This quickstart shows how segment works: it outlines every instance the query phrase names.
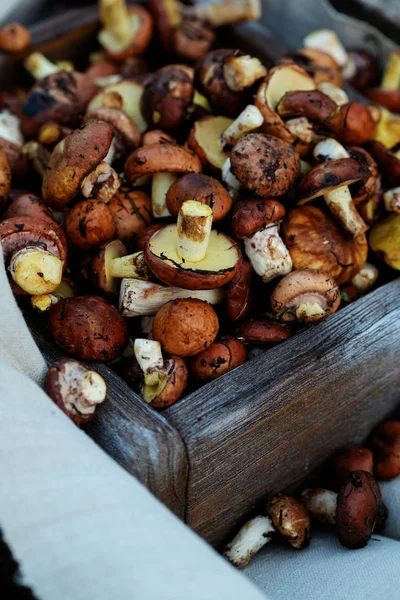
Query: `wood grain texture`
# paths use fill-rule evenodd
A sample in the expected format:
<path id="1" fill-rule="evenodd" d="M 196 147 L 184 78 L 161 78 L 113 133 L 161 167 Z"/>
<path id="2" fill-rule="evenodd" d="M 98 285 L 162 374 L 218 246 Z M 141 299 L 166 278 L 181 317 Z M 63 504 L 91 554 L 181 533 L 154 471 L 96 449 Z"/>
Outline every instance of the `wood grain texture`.
<path id="1" fill-rule="evenodd" d="M 185 446 L 178 432 L 167 422 L 163 416 L 152 409 L 138 396 L 127 385 L 109 366 L 97 364 L 89 365 L 102 375 L 107 383 L 107 400 L 97 409 L 95 419 L 84 427 L 85 431 L 115 460 L 142 483 L 161 501 L 165 504 L 180 518 L 184 518 L 188 466 Z M 42 321 L 26 309 L 24 315 L 35 340 L 48 365 L 62 357 L 61 353 L 48 338 Z"/>
<path id="2" fill-rule="evenodd" d="M 332 316 L 329 320 L 298 335 L 196 393 L 163 413 L 179 431 L 186 445 L 190 464 L 186 518 L 189 525 L 212 544 L 218 545 L 231 534 L 238 522 L 258 501 L 287 487 L 299 483 L 335 450 L 345 445 L 360 442 L 380 420 L 400 403 L 400 281 L 396 280 Z"/>

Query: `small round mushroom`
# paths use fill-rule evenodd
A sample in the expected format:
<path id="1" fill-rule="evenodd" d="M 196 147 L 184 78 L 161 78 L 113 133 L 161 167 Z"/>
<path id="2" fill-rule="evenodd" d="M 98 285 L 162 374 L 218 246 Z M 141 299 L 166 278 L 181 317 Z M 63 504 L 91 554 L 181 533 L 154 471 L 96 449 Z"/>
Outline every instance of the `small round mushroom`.
<path id="1" fill-rule="evenodd" d="M 104 362 L 113 360 L 122 355 L 124 349 L 128 342 L 128 330 L 124 319 L 117 310 L 103 299 L 96 296 L 80 296 L 71 298 L 62 299 L 49 310 L 48 330 L 52 338 L 64 351 L 68 355 L 78 359 Z"/>
<path id="2" fill-rule="evenodd" d="M 367 448 L 351 448 L 342 452 L 335 458 L 334 467 L 335 479 L 339 488 L 348 480 L 351 472 L 356 471 L 364 471 L 372 474 L 374 470 L 374 458 L 372 452 Z"/>
<path id="3" fill-rule="evenodd" d="M 0 149 L 0 210 L 6 204 L 9 194 L 11 187 L 11 169 L 9 161 L 5 152 Z"/>
<path id="4" fill-rule="evenodd" d="M 96 200 L 84 200 L 74 205 L 67 215 L 65 223 L 65 227 L 67 235 L 71 242 L 80 248 L 87 249 L 100 245 L 112 239 L 115 233 L 115 226 L 113 217 L 107 205 L 100 201 Z"/>
<path id="5" fill-rule="evenodd" d="M 0 51 L 12 54 L 16 54 L 25 50 L 30 45 L 31 39 L 31 35 L 28 29 L 21 24 L 13 22 L 6 25 L 0 29 Z"/>
<path id="6" fill-rule="evenodd" d="M 247 134 L 240 139 L 231 151 L 231 169 L 233 174 L 244 188 L 260 196 L 281 196 L 287 192 L 300 172 L 300 159 L 298 155 L 289 144 L 277 138 L 263 134 Z"/>
<path id="7" fill-rule="evenodd" d="M 194 92 L 193 79 L 193 71 L 185 65 L 176 64 L 163 67 L 156 72 L 147 86 L 146 86 L 141 100 L 142 112 L 149 125 L 159 128 L 168 132 L 176 130 L 183 124 L 187 117 L 188 113 L 188 108 L 191 106 Z"/>
<path id="8" fill-rule="evenodd" d="M 196 17 L 188 17 L 183 19 L 179 26 L 174 30 L 174 48 L 176 53 L 182 58 L 191 62 L 196 62 L 200 60 L 208 53 L 216 38 L 213 28 L 204 20 Z"/>
<path id="9" fill-rule="evenodd" d="M 222 219 L 229 213 L 232 206 L 232 199 L 224 187 L 214 178 L 201 174 L 187 174 L 171 185 L 166 196 L 166 201 L 168 209 L 172 216 L 178 216 L 182 203 L 191 198 L 208 206 L 212 209 L 212 217 L 213 223 Z"/>
<path id="10" fill-rule="evenodd" d="M 252 297 L 252 276 L 253 270 L 250 264 L 244 260 L 240 264 L 234 277 L 227 285 L 225 289 L 226 293 L 226 314 L 229 320 L 234 321 L 238 321 L 246 317 L 251 307 Z"/>
<path id="11" fill-rule="evenodd" d="M 219 328 L 218 318 L 212 307 L 207 303 L 201 300 L 191 298 L 174 300 L 165 304 L 155 316 L 153 324 L 153 338 L 161 344 L 163 351 L 181 357 L 194 356 L 210 346 L 216 338 Z"/>
<path id="12" fill-rule="evenodd" d="M 163 144 L 153 144 L 144 146 L 133 152 L 129 157 L 125 166 L 125 175 L 129 183 L 133 184 L 136 180 L 145 175 L 153 175 L 157 173 L 199 173 L 202 169 L 200 160 L 195 153 L 181 146 L 175 144 L 165 143 Z"/>
<path id="13" fill-rule="evenodd" d="M 294 271 L 285 276 L 278 284 L 271 296 L 271 307 L 273 312 L 280 315 L 281 320 L 289 322 L 295 320 L 303 322 L 311 322 L 319 320 L 333 313 L 339 308 L 340 302 L 340 291 L 334 280 L 331 279 L 325 272 L 308 269 Z"/>
<path id="14" fill-rule="evenodd" d="M 338 227 L 328 211 L 316 206 L 308 205 L 293 209 L 287 217 L 282 230 L 282 238 L 291 256 L 294 269 L 302 269 L 309 268 L 324 271 L 340 285 L 350 281 L 360 270 L 367 260 L 368 246 L 364 233 L 353 240 L 344 234 Z"/>
<path id="15" fill-rule="evenodd" d="M 311 524 L 309 515 L 305 508 L 292 497 L 279 494 L 273 498 L 267 505 L 267 514 L 272 521 L 274 527 L 287 541 L 293 548 L 300 549 L 307 547 L 309 543 L 311 534 Z"/>
<path id="16" fill-rule="evenodd" d="M 245 363 L 247 359 L 247 351 L 245 347 L 239 340 L 230 336 L 226 336 L 212 344 L 205 350 L 190 361 L 189 369 L 194 378 L 201 383 L 206 383 L 212 381 Z"/>
<path id="17" fill-rule="evenodd" d="M 234 121 L 226 117 L 206 115 L 195 122 L 190 132 L 187 142 L 188 147 L 199 157 L 204 168 L 209 169 L 211 173 L 219 175 L 225 162 L 229 157 L 229 153 L 223 150 L 221 136 Z"/>
<path id="18" fill-rule="evenodd" d="M 65 358 L 58 361 L 51 366 L 46 375 L 44 387 L 46 392 L 57 406 L 78 426 L 82 425 L 94 418 L 96 407 L 100 404 L 105 401 L 107 390 L 106 384 L 103 378 L 95 371 L 90 370 L 86 367 L 77 361 Z"/>
<path id="19" fill-rule="evenodd" d="M 129 246 L 133 246 L 137 241 L 139 236 L 150 226 L 152 221 L 151 206 L 151 201 L 149 197 L 145 192 L 138 190 L 134 190 L 127 186 L 122 186 L 107 205 L 113 217 L 115 225 L 115 236 Z"/>
<path id="20" fill-rule="evenodd" d="M 337 501 L 336 524 L 336 533 L 341 544 L 346 547 L 352 549 L 356 549 L 361 548 L 367 545 L 376 526 L 381 510 L 382 500 L 379 489 L 371 474 L 364 471 L 356 471 L 351 473 L 347 481 L 342 487 L 338 495 Z"/>
<path id="21" fill-rule="evenodd" d="M 223 555 L 232 565 L 239 569 L 245 568 L 256 554 L 272 539 L 275 529 L 270 518 L 266 516 L 259 515 L 247 522 L 239 531 L 231 542 L 225 547 Z"/>
<path id="22" fill-rule="evenodd" d="M 142 54 L 146 49 L 151 39 L 153 31 L 153 22 L 151 14 L 143 7 L 136 5 L 128 7 L 124 0 L 101 0 L 100 5 L 100 17 L 102 22 L 103 28 L 98 35 L 98 40 L 106 52 L 106 54 L 114 60 L 123 60 L 129 56 L 135 54 Z"/>
<path id="23" fill-rule="evenodd" d="M 274 343 L 279 343 L 289 338 L 292 333 L 290 328 L 283 324 L 267 319 L 249 319 L 242 322 L 237 326 L 235 331 L 236 337 L 245 342 L 260 345 L 264 345 Z"/>
<path id="24" fill-rule="evenodd" d="M 387 421 L 380 425 L 373 434 L 371 439 L 371 443 L 374 454 L 374 471 L 377 478 L 384 480 L 390 480 L 400 475 L 400 421 Z"/>
<path id="25" fill-rule="evenodd" d="M 367 106 L 355 101 L 339 106 L 337 110 L 332 117 L 326 124 L 328 128 L 333 134 L 338 141 L 344 144 L 355 145 L 363 145 L 374 137 L 376 125 L 370 110 Z"/>
<path id="26" fill-rule="evenodd" d="M 302 492 L 299 498 L 300 501 L 304 506 L 312 518 L 320 522 L 332 525 L 336 525 L 336 518 L 337 500 L 338 494 L 329 490 L 321 488 L 313 488 L 311 489 L 307 489 Z"/>
<path id="27" fill-rule="evenodd" d="M 372 227 L 369 238 L 370 247 L 377 255 L 380 258 L 393 269 L 400 270 L 400 213 L 391 213 L 385 218 L 379 221 Z"/>

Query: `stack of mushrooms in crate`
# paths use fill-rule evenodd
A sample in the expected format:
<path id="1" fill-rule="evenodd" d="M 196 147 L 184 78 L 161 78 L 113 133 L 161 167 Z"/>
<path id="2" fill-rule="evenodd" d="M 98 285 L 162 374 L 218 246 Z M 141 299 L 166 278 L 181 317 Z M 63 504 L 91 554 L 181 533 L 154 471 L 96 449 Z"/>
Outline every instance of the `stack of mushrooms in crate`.
<path id="1" fill-rule="evenodd" d="M 271 69 L 235 47 L 214 49 L 217 27 L 260 17 L 258 0 L 230 1 L 186 7 L 173 0 L 150 0 L 148 6 L 125 5 L 123 0 L 100 0 L 99 50 L 89 56 L 85 71 L 68 61 L 52 62 L 41 53 L 25 50 L 24 65 L 34 80 L 31 88 L 0 93 L 0 164 L 2 217 L 0 239 L 12 289 L 22 303 L 28 302 L 44 316 L 50 336 L 70 359 L 56 365 L 47 384 L 48 393 L 78 425 L 87 421 L 105 396 L 105 386 L 78 360 L 103 362 L 119 360 L 120 372 L 147 403 L 158 409 L 171 405 L 184 395 L 185 390 L 211 381 L 246 362 L 249 344 L 269 345 L 281 342 L 303 327 L 327 317 L 339 309 L 341 298 L 356 299 L 373 286 L 378 276 L 379 259 L 400 270 L 400 210 L 396 188 L 400 179 L 400 156 L 374 138 L 382 116 L 378 109 L 350 100 L 341 86 L 350 62 L 323 36 Z M 30 42 L 22 27 L 11 26 L 13 44 L 3 44 L 3 50 L 19 52 Z M 369 246 L 365 232 L 372 227 Z M 154 64 L 154 57 L 168 62 Z"/>

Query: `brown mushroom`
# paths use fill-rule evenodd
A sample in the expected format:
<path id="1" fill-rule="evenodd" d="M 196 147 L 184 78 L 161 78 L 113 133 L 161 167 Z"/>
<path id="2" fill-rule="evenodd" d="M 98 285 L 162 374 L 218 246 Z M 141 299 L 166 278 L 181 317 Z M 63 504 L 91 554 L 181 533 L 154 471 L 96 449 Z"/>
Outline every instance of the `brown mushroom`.
<path id="1" fill-rule="evenodd" d="M 291 91 L 286 93 L 280 100 L 276 108 L 277 113 L 283 118 L 298 116 L 303 116 L 320 125 L 323 124 L 333 116 L 338 107 L 336 103 L 330 97 L 319 90 L 314 90 L 310 91 Z"/>
<path id="2" fill-rule="evenodd" d="M 144 146 L 133 152 L 129 157 L 125 166 L 125 175 L 129 183 L 134 183 L 136 180 L 145 175 L 153 175 L 156 173 L 198 173 L 202 170 L 199 158 L 192 152 L 181 146 L 168 143 L 162 144 L 153 144 Z"/>
<path id="3" fill-rule="evenodd" d="M 361 164 L 365 171 L 369 173 L 369 177 L 360 181 L 355 190 L 353 188 L 352 198 L 355 205 L 360 212 L 362 206 L 367 203 L 374 195 L 376 191 L 379 174 L 377 164 L 370 154 L 363 148 L 352 146 L 347 149 L 350 157 L 354 159 Z"/>
<path id="4" fill-rule="evenodd" d="M 222 167 L 229 156 L 228 152 L 223 150 L 221 136 L 228 127 L 233 123 L 232 119 L 226 117 L 209 115 L 203 117 L 195 122 L 190 132 L 187 144 L 190 149 L 195 152 L 200 159 L 203 167 L 208 169 L 214 174 L 220 174 Z"/>
<path id="5" fill-rule="evenodd" d="M 171 143 L 171 144 L 175 143 L 175 139 L 160 129 L 153 129 L 155 130 L 150 130 L 144 133 L 142 139 L 142 144 L 143 146 L 147 145 L 167 143 Z"/>
<path id="6" fill-rule="evenodd" d="M 128 253 L 126 248 L 120 240 L 113 240 L 100 248 L 92 263 L 92 277 L 94 284 L 108 294 L 118 294 L 119 288 L 119 283 L 112 271 L 112 263 L 115 258 L 119 258 L 127 255 Z"/>
<path id="7" fill-rule="evenodd" d="M 216 38 L 213 28 L 205 21 L 195 17 L 190 18 L 184 18 L 178 27 L 174 30 L 174 48 L 176 53 L 181 57 L 191 62 L 196 62 L 200 60 L 208 53 Z"/>
<path id="8" fill-rule="evenodd" d="M 357 145 L 362 145 L 372 139 L 374 135 L 376 124 L 369 109 L 366 105 L 353 101 L 340 106 L 330 120 L 325 123 L 329 131 L 332 132 L 337 140 L 344 144 Z"/>
<path id="9" fill-rule="evenodd" d="M 300 172 L 300 158 L 290 145 L 279 139 L 269 135 L 253 133 L 242 137 L 233 148 L 231 154 L 231 170 L 233 174 L 244 188 L 260 196 L 281 196 L 287 192 Z"/>
<path id="10" fill-rule="evenodd" d="M 284 206 L 278 201 L 272 198 L 270 199 L 266 198 L 260 199 L 256 199 L 242 200 L 235 203 L 232 213 L 231 222 L 233 232 L 236 237 L 240 239 L 244 239 L 272 224 L 277 223 L 283 220 L 286 212 Z"/>
<path id="11" fill-rule="evenodd" d="M 96 178 L 96 169 L 106 157 L 110 149 L 114 133 L 112 127 L 108 124 L 101 121 L 88 124 L 82 128 L 74 131 L 63 140 L 57 144 L 51 156 L 48 168 L 44 175 L 42 189 L 43 200 L 52 208 L 61 209 L 76 197 L 86 183 L 85 179 L 94 173 Z M 99 185 L 99 192 L 102 186 L 107 186 L 109 178 L 103 174 L 100 178 Z M 92 181 L 93 186 L 97 184 Z"/>
<path id="12" fill-rule="evenodd" d="M 289 59 L 285 59 L 284 62 L 288 61 L 292 61 L 313 77 L 316 85 L 327 82 L 342 88 L 343 78 L 338 64 L 330 54 L 314 48 L 302 48 L 290 55 Z"/>
<path id="13" fill-rule="evenodd" d="M 72 298 L 62 299 L 50 309 L 48 324 L 49 333 L 53 339 L 64 351 L 68 355 L 78 359 L 104 362 L 113 360 L 121 355 L 128 342 L 128 330 L 124 319 L 115 308 L 98 296 L 79 296 Z"/>
<path id="14" fill-rule="evenodd" d="M 252 291 L 251 287 L 253 270 L 250 264 L 246 261 L 242 260 L 233 279 L 226 285 L 226 314 L 229 320 L 234 321 L 238 321 L 246 317 L 251 307 L 252 297 Z"/>
<path id="15" fill-rule="evenodd" d="M 73 244 L 83 249 L 88 249 L 102 244 L 112 239 L 115 233 L 115 226 L 113 217 L 107 205 L 100 201 L 94 200 L 84 200 L 74 205 L 67 215 L 65 225 L 67 235 Z"/>
<path id="16" fill-rule="evenodd" d="M 377 79 L 379 72 L 379 66 L 376 57 L 366 50 L 364 49 L 357 48 L 353 49 L 349 49 L 348 54 L 355 68 L 355 72 L 348 80 L 349 83 L 358 90 L 362 91 L 369 87 Z"/>
<path id="17" fill-rule="evenodd" d="M 245 363 L 247 359 L 247 351 L 244 345 L 237 339 L 230 336 L 226 336 L 215 342 L 197 356 L 190 361 L 189 369 L 194 378 L 201 383 L 206 383 L 212 381 Z"/>
<path id="18" fill-rule="evenodd" d="M 142 54 L 146 49 L 152 37 L 153 29 L 153 20 L 151 15 L 144 7 L 136 5 L 127 7 L 125 0 L 101 0 L 100 5 L 100 17 L 102 22 L 103 28 L 98 35 L 98 40 L 106 52 L 106 55 L 110 57 L 114 60 L 123 60 L 129 56 L 135 54 Z"/>
<path id="19" fill-rule="evenodd" d="M 103 121 L 110 124 L 114 129 L 116 136 L 113 143 L 116 147 L 116 158 L 120 158 L 139 146 L 141 138 L 141 134 L 134 120 L 123 111 L 119 109 L 110 107 L 101 107 L 88 112 L 85 117 L 83 122 L 88 123 L 92 121 Z"/>
<path id="20" fill-rule="evenodd" d="M 44 387 L 46 392 L 57 406 L 77 425 L 82 425 L 94 418 L 96 407 L 105 400 L 107 391 L 106 384 L 103 378 L 95 371 L 90 370 L 82 364 L 74 360 L 64 358 L 53 364 L 47 372 Z"/>
<path id="21" fill-rule="evenodd" d="M 368 248 L 367 240 L 365 235 L 361 235 L 354 239 L 344 235 L 326 209 L 311 205 L 307 205 L 292 210 L 287 217 L 282 229 L 282 238 L 291 256 L 294 269 L 301 269 L 310 268 L 323 271 L 340 285 L 349 281 L 356 275 L 367 260 Z"/>
<path id="22" fill-rule="evenodd" d="M 174 300 L 164 305 L 154 318 L 153 327 L 153 338 L 160 343 L 164 352 L 182 357 L 195 355 L 207 348 L 212 344 L 218 334 L 219 326 L 218 318 L 213 308 L 207 303 L 198 299 L 188 298 Z"/>
<path id="23" fill-rule="evenodd" d="M 13 200 L 10 205 L 9 205 L 5 214 L 5 218 L 8 219 L 13 217 L 26 216 L 38 218 L 51 223 L 55 223 L 54 215 L 49 207 L 44 203 L 43 203 L 39 197 L 29 193 L 23 193 Z"/>
<path id="24" fill-rule="evenodd" d="M 145 192 L 138 190 L 134 190 L 127 186 L 122 186 L 109 202 L 107 206 L 113 217 L 115 225 L 115 234 L 118 239 L 131 246 L 136 244 L 139 236 L 143 232 L 150 226 L 152 220 L 151 207 L 151 201 L 149 197 Z"/>
<path id="25" fill-rule="evenodd" d="M 22 52 L 30 45 L 31 39 L 31 35 L 28 29 L 19 23 L 9 23 L 0 29 L 0 51 L 12 54 Z"/>
<path id="26" fill-rule="evenodd" d="M 9 161 L 6 154 L 3 150 L 0 150 L 0 210 L 4 206 L 8 198 L 9 193 L 11 188 L 11 169 Z"/>
<path id="27" fill-rule="evenodd" d="M 311 524 L 309 515 L 305 508 L 292 497 L 280 494 L 272 498 L 267 505 L 267 515 L 270 517 L 275 528 L 287 541 L 293 548 L 300 549 L 307 547 L 309 543 L 311 534 Z"/>
<path id="28" fill-rule="evenodd" d="M 400 421 L 387 421 L 380 425 L 373 434 L 371 439 L 371 443 L 374 454 L 374 470 L 375 474 L 379 479 L 388 480 L 392 479 L 400 475 Z"/>
<path id="29" fill-rule="evenodd" d="M 119 73 L 119 69 L 118 65 L 114 62 L 108 59 L 102 54 L 101 58 L 94 61 L 85 71 L 85 75 L 95 83 L 100 79 L 101 80 L 118 75 Z"/>
<path id="30" fill-rule="evenodd" d="M 361 548 L 367 545 L 376 526 L 377 521 L 381 511 L 382 500 L 379 489 L 370 473 L 362 471 L 351 472 L 349 479 L 342 487 L 338 495 L 337 503 L 336 522 L 336 533 L 341 544 L 346 547 L 352 549 L 356 549 Z"/>
<path id="31" fill-rule="evenodd" d="M 174 46 L 174 37 L 176 29 L 180 24 L 182 20 L 181 6 L 177 0 L 149 0 L 149 8 L 153 16 L 158 34 L 158 36 L 164 51 L 170 54 Z"/>
<path id="32" fill-rule="evenodd" d="M 232 204 L 232 200 L 226 189 L 214 178 L 201 174 L 187 174 L 172 184 L 167 193 L 166 199 L 167 206 L 172 216 L 177 216 L 182 205 L 187 199 L 194 199 L 209 206 L 212 210 L 213 216 L 213 223 L 222 219 L 230 212 Z"/>
<path id="33" fill-rule="evenodd" d="M 193 80 L 193 70 L 186 66 L 177 64 L 164 66 L 156 72 L 149 83 L 145 88 L 142 98 L 141 103 L 142 112 L 149 125 L 157 127 L 168 132 L 176 130 L 183 124 L 187 117 L 188 113 L 188 109 L 191 105 L 194 91 Z"/>
<path id="34" fill-rule="evenodd" d="M 247 343 L 262 345 L 283 342 L 291 336 L 291 329 L 286 325 L 267 319 L 248 319 L 239 324 L 236 328 L 235 335 L 241 340 Z"/>
<path id="35" fill-rule="evenodd" d="M 334 470 L 336 483 L 339 488 L 344 484 L 345 484 L 349 477 L 351 472 L 356 471 L 364 471 L 372 474 L 374 470 L 374 458 L 372 452 L 367 448 L 351 448 L 342 452 L 336 456 L 334 464 Z"/>
<path id="36" fill-rule="evenodd" d="M 366 144 L 365 148 L 376 161 L 380 170 L 391 179 L 395 180 L 400 179 L 400 153 L 398 157 L 397 154 L 400 149 L 400 144 L 397 145 L 391 148 L 387 148 L 381 141 L 374 140 Z"/>
<path id="37" fill-rule="evenodd" d="M 285 276 L 278 284 L 271 295 L 271 307 L 274 313 L 279 314 L 281 321 L 290 321 L 297 320 L 303 322 L 310 322 L 319 320 L 331 314 L 337 310 L 340 304 L 340 291 L 334 280 L 324 272 L 310 269 L 303 269 L 294 271 Z"/>

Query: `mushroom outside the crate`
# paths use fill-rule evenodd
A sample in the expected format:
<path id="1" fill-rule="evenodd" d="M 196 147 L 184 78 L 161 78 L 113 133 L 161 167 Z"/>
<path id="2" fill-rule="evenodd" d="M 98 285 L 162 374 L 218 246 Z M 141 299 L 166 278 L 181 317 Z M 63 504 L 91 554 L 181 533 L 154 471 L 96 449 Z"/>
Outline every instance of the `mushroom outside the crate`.
<path id="1" fill-rule="evenodd" d="M 371 438 L 371 443 L 374 454 L 374 473 L 380 479 L 389 480 L 400 475 L 400 421 L 387 421 L 379 426 L 373 434 Z"/>

